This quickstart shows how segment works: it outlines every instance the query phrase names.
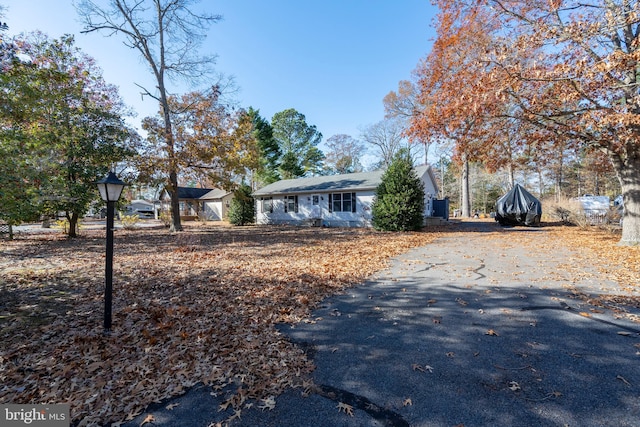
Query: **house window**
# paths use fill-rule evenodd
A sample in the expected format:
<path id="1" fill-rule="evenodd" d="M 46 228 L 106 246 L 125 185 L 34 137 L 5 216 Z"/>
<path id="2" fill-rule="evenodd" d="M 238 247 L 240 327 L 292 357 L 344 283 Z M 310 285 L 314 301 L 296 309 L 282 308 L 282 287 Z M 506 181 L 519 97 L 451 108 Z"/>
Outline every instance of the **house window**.
<path id="1" fill-rule="evenodd" d="M 315 205 L 319 205 L 319 195 L 312 195 L 312 205 L 317 206 Z"/>
<path id="2" fill-rule="evenodd" d="M 272 197 L 268 197 L 270 198 L 263 198 L 261 199 L 262 205 L 262 213 L 273 213 L 273 201 Z"/>
<path id="3" fill-rule="evenodd" d="M 331 212 L 356 212 L 356 193 L 334 193 L 329 195 L 329 208 Z"/>
<path id="4" fill-rule="evenodd" d="M 298 196 L 296 195 L 294 196 L 286 196 L 284 197 L 284 201 L 285 213 L 297 213 L 298 211 Z"/>

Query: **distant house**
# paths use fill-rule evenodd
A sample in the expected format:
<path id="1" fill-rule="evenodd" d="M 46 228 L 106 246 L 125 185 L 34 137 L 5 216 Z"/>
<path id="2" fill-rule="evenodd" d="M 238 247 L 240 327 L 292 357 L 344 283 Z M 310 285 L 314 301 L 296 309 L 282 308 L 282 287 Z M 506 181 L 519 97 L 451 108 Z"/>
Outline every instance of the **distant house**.
<path id="1" fill-rule="evenodd" d="M 178 197 L 180 205 L 181 218 L 188 220 L 192 219 L 201 218 L 209 220 L 222 220 L 226 217 L 228 208 L 233 197 L 233 193 L 220 189 L 197 188 L 189 187 L 178 187 Z M 164 210 L 169 210 L 170 197 L 165 189 L 161 198 Z"/>
<path id="2" fill-rule="evenodd" d="M 377 188 L 384 172 L 378 171 L 294 179 L 282 180 L 266 186 L 254 192 L 253 195 L 256 200 L 257 224 L 278 224 L 311 225 L 333 227 L 371 227 L 372 212 L 371 208 Z M 433 216 L 433 199 L 438 192 L 435 178 L 432 169 L 428 166 L 415 167 L 415 172 L 424 184 L 425 195 L 424 218 Z"/>

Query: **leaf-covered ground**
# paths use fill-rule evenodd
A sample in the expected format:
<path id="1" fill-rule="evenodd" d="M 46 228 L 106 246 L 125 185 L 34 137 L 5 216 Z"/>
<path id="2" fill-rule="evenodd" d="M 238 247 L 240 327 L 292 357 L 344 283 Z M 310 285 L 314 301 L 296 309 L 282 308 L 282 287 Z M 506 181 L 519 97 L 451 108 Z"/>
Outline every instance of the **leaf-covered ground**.
<path id="1" fill-rule="evenodd" d="M 85 426 L 130 419 L 141 412 L 149 403 L 179 394 L 198 382 L 235 391 L 225 405 L 239 407 L 248 399 L 268 399 L 289 387 L 300 386 L 313 367 L 302 351 L 278 334 L 276 323 L 302 321 L 322 298 L 357 283 L 384 267 L 390 257 L 437 238 L 438 232 L 391 234 L 368 230 L 255 227 L 190 226 L 182 233 L 170 234 L 164 230 L 117 231 L 115 237 L 113 331 L 108 337 L 103 334 L 104 274 L 104 231 L 85 231 L 81 238 L 69 240 L 58 234 L 20 236 L 16 241 L 0 241 L 0 403 L 70 403 L 73 421 Z"/>
<path id="2" fill-rule="evenodd" d="M 567 271 L 571 271 L 574 277 L 578 278 L 589 274 L 578 268 L 583 264 L 595 265 L 600 279 L 606 279 L 618 283 L 614 290 L 606 286 L 591 293 L 585 293 L 583 289 L 573 289 L 575 296 L 593 305 L 609 308 L 617 312 L 619 316 L 627 317 L 636 322 L 640 322 L 640 318 L 630 313 L 627 307 L 640 308 L 640 246 L 619 246 L 620 233 L 594 227 L 581 228 L 577 227 L 553 227 L 550 231 L 556 240 L 576 250 L 576 262 L 570 262 L 563 266 Z"/>

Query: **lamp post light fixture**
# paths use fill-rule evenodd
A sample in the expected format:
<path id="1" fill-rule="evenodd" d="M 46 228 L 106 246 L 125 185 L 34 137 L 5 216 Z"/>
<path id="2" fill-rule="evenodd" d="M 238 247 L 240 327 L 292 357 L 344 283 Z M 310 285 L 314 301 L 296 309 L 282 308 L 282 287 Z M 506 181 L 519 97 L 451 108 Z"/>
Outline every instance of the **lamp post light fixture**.
<path id="1" fill-rule="evenodd" d="M 111 332 L 112 314 L 112 294 L 113 250 L 113 237 L 115 209 L 115 204 L 119 199 L 124 188 L 127 184 L 122 181 L 116 176 L 114 172 L 109 172 L 107 177 L 97 182 L 98 189 L 102 198 L 107 204 L 106 241 L 105 281 L 105 286 L 104 329 L 105 333 Z"/>

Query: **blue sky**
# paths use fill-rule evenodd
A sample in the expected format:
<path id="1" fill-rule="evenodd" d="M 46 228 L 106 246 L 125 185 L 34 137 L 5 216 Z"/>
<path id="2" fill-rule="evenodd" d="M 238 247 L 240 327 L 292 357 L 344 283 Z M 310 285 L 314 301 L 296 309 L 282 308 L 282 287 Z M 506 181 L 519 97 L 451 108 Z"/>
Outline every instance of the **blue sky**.
<path id="1" fill-rule="evenodd" d="M 326 139 L 335 134 L 344 133 L 357 138 L 361 129 L 382 119 L 384 114 L 382 99 L 390 91 L 396 89 L 399 81 L 408 78 L 420 59 L 429 52 L 434 34 L 431 23 L 438 11 L 426 0 L 204 0 L 197 6 L 211 13 L 223 15 L 223 20 L 213 25 L 201 52 L 218 54 L 216 71 L 233 76 L 240 91 L 236 96 L 240 106 L 258 108 L 262 116 L 270 120 L 274 113 L 293 107 L 306 116 L 308 123 L 316 126 Z M 75 34 L 78 47 L 95 59 L 103 70 L 105 81 L 119 86 L 122 97 L 139 115 L 135 122 L 157 111 L 157 105 L 150 99 L 142 100 L 136 83 L 153 87 L 153 81 L 137 53 L 125 47 L 119 37 L 107 37 L 97 34 L 80 34 L 80 25 L 71 0 L 0 0 L 0 5 L 6 6 L 4 21 L 10 26 L 9 34 L 40 30 L 52 37 L 58 37 L 66 33 Z"/>

